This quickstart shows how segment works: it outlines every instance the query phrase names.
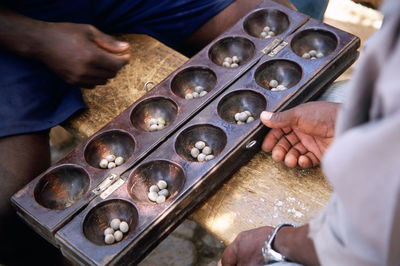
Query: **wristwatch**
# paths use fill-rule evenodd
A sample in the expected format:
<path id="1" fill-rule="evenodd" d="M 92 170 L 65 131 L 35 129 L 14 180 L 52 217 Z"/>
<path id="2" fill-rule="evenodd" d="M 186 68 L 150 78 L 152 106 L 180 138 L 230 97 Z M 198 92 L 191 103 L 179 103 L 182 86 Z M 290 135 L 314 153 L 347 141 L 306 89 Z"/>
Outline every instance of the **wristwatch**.
<path id="1" fill-rule="evenodd" d="M 286 261 L 285 256 L 281 254 L 273 249 L 273 243 L 277 233 L 282 227 L 289 226 L 294 227 L 294 225 L 287 223 L 284 223 L 280 224 L 276 227 L 274 229 L 268 236 L 263 248 L 262 249 L 262 253 L 264 260 L 265 264 L 270 264 L 278 262 L 282 262 Z"/>

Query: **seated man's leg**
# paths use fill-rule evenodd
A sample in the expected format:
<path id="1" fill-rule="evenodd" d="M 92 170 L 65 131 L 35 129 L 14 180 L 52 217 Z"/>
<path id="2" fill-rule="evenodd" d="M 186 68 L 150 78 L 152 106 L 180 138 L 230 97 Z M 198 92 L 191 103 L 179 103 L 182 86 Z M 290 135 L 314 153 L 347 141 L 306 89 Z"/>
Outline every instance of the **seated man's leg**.
<path id="1" fill-rule="evenodd" d="M 21 220 L 16 214 L 11 205 L 10 200 L 11 196 L 19 190 L 26 184 L 50 166 L 50 156 L 48 130 L 37 133 L 12 136 L 0 138 L 0 241 L 0 264 L 13 265 L 22 265 L 26 263 L 31 264 L 37 262 L 53 262 L 56 254 L 56 249 L 49 244 L 26 225 Z M 39 249 L 46 250 L 46 256 L 43 256 L 43 252 L 39 252 Z"/>

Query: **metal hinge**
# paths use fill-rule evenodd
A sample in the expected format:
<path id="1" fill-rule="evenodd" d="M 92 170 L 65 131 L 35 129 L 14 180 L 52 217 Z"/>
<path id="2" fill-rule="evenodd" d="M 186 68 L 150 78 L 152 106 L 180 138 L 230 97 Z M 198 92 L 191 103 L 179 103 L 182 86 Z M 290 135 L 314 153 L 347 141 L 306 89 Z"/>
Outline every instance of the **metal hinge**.
<path id="1" fill-rule="evenodd" d="M 271 42 L 264 48 L 261 50 L 264 54 L 268 54 L 278 45 L 282 42 L 282 39 L 276 38 L 278 39 L 275 39 Z"/>
<path id="2" fill-rule="evenodd" d="M 268 56 L 272 57 L 279 53 L 288 43 L 289 42 L 283 41 L 279 44 L 279 45 L 274 48 L 273 49 L 272 51 L 268 53 Z"/>
<path id="3" fill-rule="evenodd" d="M 100 183 L 96 188 L 92 190 L 93 193 L 98 196 L 99 194 L 102 199 L 106 199 L 109 195 L 122 185 L 125 181 L 115 174 L 110 174 L 107 178 Z"/>

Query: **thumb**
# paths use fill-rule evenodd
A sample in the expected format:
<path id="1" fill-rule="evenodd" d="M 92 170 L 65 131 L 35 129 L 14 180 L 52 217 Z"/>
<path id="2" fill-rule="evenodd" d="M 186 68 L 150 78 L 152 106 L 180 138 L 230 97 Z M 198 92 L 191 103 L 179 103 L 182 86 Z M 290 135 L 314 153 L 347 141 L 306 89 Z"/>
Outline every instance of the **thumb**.
<path id="1" fill-rule="evenodd" d="M 94 41 L 99 47 L 104 49 L 109 52 L 114 53 L 121 53 L 127 51 L 129 48 L 129 43 L 127 42 L 119 41 L 117 40 L 113 37 L 109 35 L 103 33 L 99 31 L 97 31 L 94 36 Z"/>
<path id="2" fill-rule="evenodd" d="M 296 114 L 296 112 L 292 109 L 289 110 L 275 113 L 264 111 L 261 113 L 260 118 L 261 122 L 266 126 L 270 128 L 283 128 L 297 125 L 298 120 Z"/>

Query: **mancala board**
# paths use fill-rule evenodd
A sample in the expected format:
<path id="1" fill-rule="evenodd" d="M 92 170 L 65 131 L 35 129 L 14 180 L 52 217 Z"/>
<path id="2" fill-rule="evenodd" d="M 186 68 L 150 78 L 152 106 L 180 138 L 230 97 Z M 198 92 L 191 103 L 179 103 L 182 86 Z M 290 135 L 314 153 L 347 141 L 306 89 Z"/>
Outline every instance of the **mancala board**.
<path id="1" fill-rule="evenodd" d="M 60 249 L 66 257 L 80 264 L 100 265 L 137 263 L 174 229 L 197 204 L 208 197 L 220 184 L 257 152 L 268 129 L 262 125 L 258 117 L 263 110 L 279 111 L 312 99 L 318 95 L 356 60 L 360 43 L 359 38 L 269 0 L 265 0 L 260 6 L 241 19 L 230 29 L 217 38 L 95 134 L 76 148 L 13 196 L 12 201 L 19 215 L 37 232 Z M 130 228 L 121 241 L 113 244 L 105 244 L 103 232 L 114 217 L 128 222 Z M 165 202 L 157 204 L 147 199 L 148 188 L 161 178 L 167 181 L 170 195 Z M 212 149 L 215 159 L 199 162 L 189 153 L 197 140 L 205 141 Z M 99 166 L 100 160 L 109 154 L 122 156 L 126 162 L 114 169 L 104 169 Z M 252 123 L 237 124 L 234 118 L 235 113 L 249 110 L 255 119 Z M 165 128 L 158 131 L 149 131 L 149 119 L 163 117 L 166 122 Z M 193 99 L 185 99 L 186 94 L 192 92 L 199 84 L 208 92 L 205 96 Z M 237 56 L 240 60 L 238 68 L 229 68 L 222 66 L 225 57 Z M 312 60 L 302 56 L 311 49 L 323 53 L 323 57 Z M 276 34 L 269 38 L 261 38 L 260 34 L 267 24 Z M 273 78 L 288 89 L 273 92 L 270 82 Z"/>

